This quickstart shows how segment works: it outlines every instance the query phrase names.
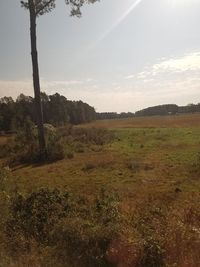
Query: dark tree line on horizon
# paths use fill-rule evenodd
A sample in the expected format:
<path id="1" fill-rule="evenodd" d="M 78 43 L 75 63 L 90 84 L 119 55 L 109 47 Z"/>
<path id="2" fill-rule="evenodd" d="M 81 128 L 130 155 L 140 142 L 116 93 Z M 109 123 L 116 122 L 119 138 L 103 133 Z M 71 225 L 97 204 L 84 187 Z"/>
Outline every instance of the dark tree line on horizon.
<path id="1" fill-rule="evenodd" d="M 166 104 L 149 107 L 138 111 L 134 113 L 130 112 L 123 112 L 119 113 L 115 112 L 110 112 L 96 113 L 96 119 L 100 120 L 111 119 L 119 119 L 135 117 L 150 116 L 159 116 L 176 115 L 181 114 L 196 113 L 200 113 L 200 103 L 198 104 L 189 104 L 185 106 L 179 106 L 175 104 Z"/>
<path id="2" fill-rule="evenodd" d="M 175 104 L 167 104 L 150 107 L 143 109 L 139 111 L 135 112 L 135 116 L 157 116 L 157 115 L 161 116 L 170 115 L 183 114 L 192 113 L 196 113 L 200 112 L 200 103 L 198 104 L 189 104 L 185 106 L 179 106 Z"/>
<path id="3" fill-rule="evenodd" d="M 131 112 L 126 112 L 128 113 L 124 112 L 119 113 L 115 112 L 103 112 L 101 113 L 96 113 L 96 118 L 97 120 L 112 119 L 118 119 L 129 118 L 134 117 L 135 114 Z"/>
<path id="4" fill-rule="evenodd" d="M 114 119 L 119 119 L 135 117 L 150 116 L 160 116 L 173 115 L 193 113 L 200 113 L 200 104 L 189 104 L 186 106 L 180 106 L 173 104 L 160 105 L 146 108 L 141 110 L 134 113 L 130 112 L 123 112 L 119 113 L 115 112 L 108 112 L 96 113 L 94 108 L 87 104 L 81 101 L 72 101 L 67 99 L 66 97 L 56 93 L 52 95 L 48 95 L 42 91 L 41 98 L 43 110 L 44 123 L 48 123 L 57 126 L 61 126 L 65 125 L 69 123 L 74 125 L 78 124 L 91 122 L 95 120 Z M 34 103 L 34 98 L 30 96 L 25 96 L 24 94 L 20 94 L 15 101 L 10 97 L 4 97 L 0 98 L 0 131 L 15 131 L 20 128 L 23 128 L 27 119 L 30 119 L 35 125 L 37 120 L 36 117 Z"/>
<path id="5" fill-rule="evenodd" d="M 86 103 L 79 101 L 70 101 L 65 97 L 57 93 L 52 95 L 48 95 L 45 93 L 41 93 L 41 100 L 43 108 L 43 113 L 44 123 L 48 123 L 57 126 L 62 126 L 68 124 L 66 123 L 77 124 L 84 123 L 94 121 L 96 118 L 96 114 L 95 109 Z M 35 107 L 34 98 L 30 96 L 25 96 L 24 94 L 20 94 L 15 101 L 10 97 L 6 97 L 0 98 L 0 131 L 14 131 L 20 128 L 23 128 L 26 121 L 31 120 L 35 125 L 37 122 L 37 116 L 35 113 Z"/>

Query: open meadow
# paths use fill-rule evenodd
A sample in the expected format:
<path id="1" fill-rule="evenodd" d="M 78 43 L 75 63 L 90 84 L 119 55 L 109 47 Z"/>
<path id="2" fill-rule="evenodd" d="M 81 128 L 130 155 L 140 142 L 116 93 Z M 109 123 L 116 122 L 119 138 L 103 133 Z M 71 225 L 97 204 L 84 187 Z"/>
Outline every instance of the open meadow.
<path id="1" fill-rule="evenodd" d="M 25 198 L 42 189 L 52 193 L 55 188 L 61 193 L 66 192 L 81 197 L 91 203 L 102 194 L 108 197 L 100 204 L 106 206 L 103 215 L 108 209 L 110 217 L 114 213 L 114 219 L 109 217 L 109 229 L 115 229 L 115 225 L 120 225 L 114 234 L 104 229 L 106 222 L 100 225 L 87 215 L 77 215 L 76 219 L 64 233 L 68 234 L 77 227 L 78 237 L 74 233 L 74 238 L 79 240 L 76 245 L 76 239 L 73 244 L 77 253 L 69 254 L 67 260 L 63 255 L 62 241 L 58 248 L 50 242 L 45 248 L 44 243 L 39 249 L 34 234 L 27 240 L 21 229 L 19 235 L 23 240 L 20 244 L 25 243 L 24 247 L 33 245 L 31 251 L 24 248 L 24 254 L 15 258 L 10 262 L 7 255 L 6 265 L 3 260 L 0 266 L 80 266 L 153 267 L 171 266 L 184 267 L 200 267 L 200 115 L 137 118 L 118 120 L 97 121 L 90 124 L 75 127 L 78 132 L 73 140 L 74 146 L 66 146 L 66 151 L 70 147 L 71 155 L 56 162 L 42 165 L 22 164 L 6 168 L 5 191 L 9 199 L 19 193 Z M 103 129 L 111 135 L 108 141 L 97 139 L 98 131 Z M 7 137 L 0 137 L 0 146 L 5 145 Z M 50 265 L 48 259 L 57 259 L 56 265 Z M 100 243 L 106 241 L 107 247 L 102 250 Z M 88 249 L 87 256 L 85 250 L 81 250 L 81 244 Z M 64 135 L 66 130 L 62 127 L 62 133 L 65 138 L 72 138 Z M 115 212 L 119 213 L 120 221 L 116 219 Z M 67 250 L 69 243 L 63 247 Z M 1 233 L 5 240 L 5 233 Z M 102 234 L 106 231 L 106 237 Z M 95 245 L 96 251 L 92 250 Z M 95 236 L 95 240 L 91 239 Z"/>
<path id="2" fill-rule="evenodd" d="M 114 135 L 113 140 L 104 145 L 98 144 L 96 146 L 80 140 L 79 148 L 72 159 L 65 159 L 54 163 L 41 166 L 18 166 L 13 169 L 13 174 L 16 178 L 19 187 L 22 183 L 20 190 L 30 191 L 42 186 L 59 187 L 69 187 L 81 193 L 93 192 L 101 187 L 110 186 L 124 194 L 134 194 L 133 192 L 141 194 L 146 188 L 149 192 L 152 189 L 156 191 L 165 190 L 170 192 L 174 186 L 189 186 L 185 189 L 198 189 L 198 173 L 195 168 L 199 161 L 200 153 L 200 115 L 185 115 L 187 116 L 161 117 L 152 117 L 115 120 L 97 121 L 93 123 L 77 126 L 83 128 L 102 128 L 109 129 Z M 6 140 L 2 137 L 2 142 Z"/>
<path id="3" fill-rule="evenodd" d="M 200 36 L 199 32 L 200 16 L 200 0 L 168 0 L 160 1 L 128 0 L 124 1 L 116 0 L 20 0 L 0 0 L 0 30 L 1 36 L 0 63 L 0 267 L 200 267 Z"/>

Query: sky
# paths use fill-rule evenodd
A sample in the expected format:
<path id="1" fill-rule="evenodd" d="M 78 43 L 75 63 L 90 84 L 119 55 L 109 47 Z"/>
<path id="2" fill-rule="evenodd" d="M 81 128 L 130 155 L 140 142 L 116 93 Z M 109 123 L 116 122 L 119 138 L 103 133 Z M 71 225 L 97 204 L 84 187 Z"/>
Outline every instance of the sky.
<path id="1" fill-rule="evenodd" d="M 56 8 L 50 13 L 39 17 L 37 21 L 37 37 L 41 86 L 41 90 L 49 94 L 60 93 L 70 100 L 81 100 L 95 107 L 98 112 L 112 111 L 119 112 L 134 112 L 143 108 L 156 105 L 171 103 L 181 105 L 200 102 L 200 36 L 199 32 L 200 18 L 200 0 L 101 0 L 97 3 L 83 6 L 81 18 L 70 17 L 70 7 L 66 6 L 64 0 L 56 0 Z M 9 96 L 15 98 L 21 93 L 28 95 L 33 95 L 31 56 L 30 55 L 29 15 L 27 11 L 21 8 L 19 0 L 0 0 L 0 97 Z"/>

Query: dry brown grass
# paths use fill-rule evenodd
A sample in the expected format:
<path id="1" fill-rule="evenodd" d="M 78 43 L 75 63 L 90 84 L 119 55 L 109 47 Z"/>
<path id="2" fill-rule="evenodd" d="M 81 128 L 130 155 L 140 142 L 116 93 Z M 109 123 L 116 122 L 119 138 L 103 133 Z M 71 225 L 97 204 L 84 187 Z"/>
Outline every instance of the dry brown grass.
<path id="1" fill-rule="evenodd" d="M 103 120 L 99 120 L 95 122 L 83 125 L 85 127 L 110 128 L 108 129 L 115 128 L 160 128 L 167 127 L 165 128 L 178 127 L 199 127 L 200 125 L 200 114 L 191 114 L 187 115 L 165 116 L 140 117 L 131 118 L 125 119 L 121 119 Z"/>

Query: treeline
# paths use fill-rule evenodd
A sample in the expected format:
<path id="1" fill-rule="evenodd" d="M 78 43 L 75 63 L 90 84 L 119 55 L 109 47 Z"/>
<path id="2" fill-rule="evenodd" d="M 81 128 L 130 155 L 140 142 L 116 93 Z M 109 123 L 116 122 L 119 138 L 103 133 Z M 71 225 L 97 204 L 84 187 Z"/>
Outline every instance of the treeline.
<path id="1" fill-rule="evenodd" d="M 49 123 L 58 126 L 65 125 L 66 123 L 77 124 L 88 122 L 90 122 L 96 119 L 96 113 L 94 108 L 85 103 L 81 101 L 69 101 L 63 96 L 57 93 L 52 95 L 48 95 L 45 93 L 41 93 L 41 98 L 43 109 L 44 123 Z M 36 123 L 36 119 L 34 102 L 34 98 L 30 96 L 25 96 L 24 94 L 20 94 L 15 101 L 10 97 L 6 97 L 0 98 L 0 131 L 7 131 L 14 130 L 20 127 L 23 127 L 25 121 L 29 118 L 32 122 Z"/>
<path id="2" fill-rule="evenodd" d="M 183 114 L 190 113 L 196 113 L 200 112 L 200 103 L 198 104 L 189 104 L 186 106 L 180 106 L 173 104 L 160 105 L 147 108 L 136 112 L 135 115 L 136 116 L 153 116 L 160 115 L 158 116 L 167 115 Z"/>
<path id="3" fill-rule="evenodd" d="M 96 120 L 113 119 L 128 118 L 142 116 L 153 116 L 160 115 L 158 116 L 192 113 L 200 113 L 200 104 L 189 104 L 186 106 L 179 106 L 175 104 L 171 104 L 161 105 L 150 107 L 143 109 L 134 113 L 128 112 L 116 113 L 118 112 L 110 112 L 96 113 L 94 108 L 85 103 L 81 101 L 70 101 L 65 97 L 57 93 L 48 96 L 45 92 L 41 93 L 41 98 L 43 109 L 44 123 L 49 123 L 55 126 L 61 126 L 67 123 L 78 124 L 90 122 Z M 12 131 L 18 128 L 23 127 L 25 121 L 29 118 L 32 122 L 36 123 L 36 119 L 34 103 L 34 98 L 23 94 L 20 94 L 15 101 L 10 97 L 6 97 L 0 98 L 0 131 Z"/>
<path id="4" fill-rule="evenodd" d="M 159 105 L 151 107 L 146 108 L 141 110 L 134 113 L 130 112 L 125 113 L 125 112 L 120 113 L 112 112 L 96 113 L 96 119 L 98 120 L 111 119 L 129 118 L 133 117 L 146 116 L 159 116 L 174 115 L 179 114 L 196 113 L 200 113 L 200 103 L 196 104 L 189 104 L 186 106 L 179 106 L 175 104 L 169 104 Z"/>
<path id="5" fill-rule="evenodd" d="M 129 112 L 125 113 L 125 112 L 120 113 L 112 112 L 105 112 L 103 113 L 96 113 L 96 119 L 100 120 L 109 119 L 116 119 L 125 118 L 129 118 L 134 116 L 134 113 Z"/>

